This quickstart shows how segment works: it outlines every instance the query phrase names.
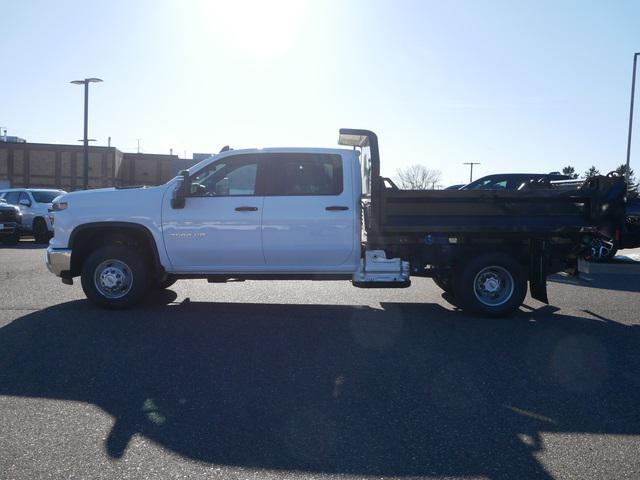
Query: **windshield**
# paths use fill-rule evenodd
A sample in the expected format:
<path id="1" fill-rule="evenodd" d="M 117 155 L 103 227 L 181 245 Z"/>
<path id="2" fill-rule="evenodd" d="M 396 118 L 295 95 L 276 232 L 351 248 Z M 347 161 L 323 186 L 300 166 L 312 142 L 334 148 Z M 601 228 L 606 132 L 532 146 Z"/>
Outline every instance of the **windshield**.
<path id="1" fill-rule="evenodd" d="M 57 190 L 33 191 L 32 189 L 31 193 L 36 203 L 52 203 L 53 199 L 60 195 L 64 193 L 63 191 Z"/>

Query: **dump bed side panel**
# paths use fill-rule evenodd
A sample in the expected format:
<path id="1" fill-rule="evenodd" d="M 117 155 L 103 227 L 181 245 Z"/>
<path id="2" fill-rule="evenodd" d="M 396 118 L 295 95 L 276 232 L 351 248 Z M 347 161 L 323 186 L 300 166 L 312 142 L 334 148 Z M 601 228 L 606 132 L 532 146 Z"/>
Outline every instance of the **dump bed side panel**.
<path id="1" fill-rule="evenodd" d="M 372 229 L 382 233 L 414 232 L 445 233 L 453 232 L 474 233 L 505 233 L 509 232 L 554 233 L 587 231 L 603 224 L 620 223 L 624 217 L 624 183 L 601 176 L 589 184 L 578 189 L 538 188 L 513 191 L 447 190 L 418 191 L 398 190 L 387 188 L 381 189 L 378 205 L 378 226 L 373 222 Z"/>

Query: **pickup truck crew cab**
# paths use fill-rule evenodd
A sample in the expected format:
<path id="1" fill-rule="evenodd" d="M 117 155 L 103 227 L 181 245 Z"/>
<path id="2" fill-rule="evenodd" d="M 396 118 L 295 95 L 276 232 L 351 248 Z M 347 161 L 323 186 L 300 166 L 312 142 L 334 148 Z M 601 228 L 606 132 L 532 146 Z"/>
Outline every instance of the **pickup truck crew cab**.
<path id="1" fill-rule="evenodd" d="M 437 284 L 450 293 L 456 304 L 481 315 L 502 316 L 519 309 L 530 283 L 533 297 L 546 301 L 546 274 L 570 267 L 600 229 L 616 229 L 623 220 L 625 183 L 619 179 L 599 177 L 574 190 L 555 191 L 549 186 L 505 192 L 485 191 L 403 191 L 381 176 L 377 136 L 368 130 L 341 129 L 339 143 L 352 149 L 279 148 L 247 150 L 228 150 L 203 161 L 162 186 L 105 189 L 74 192 L 57 198 L 53 205 L 55 234 L 47 251 L 47 267 L 67 284 L 79 275 L 87 298 L 105 308 L 127 308 L 139 302 L 150 288 L 166 288 L 178 279 L 205 278 L 212 282 L 251 279 L 293 279 L 350 280 L 358 287 L 409 287 L 411 275 L 433 277 Z"/>
<path id="2" fill-rule="evenodd" d="M 53 234 L 53 227 L 50 220 L 49 213 L 53 199 L 58 196 L 67 192 L 60 190 L 50 189 L 14 188 L 16 189 L 0 190 L 0 198 L 20 209 L 22 218 L 22 222 L 19 228 L 20 233 L 33 235 L 37 243 L 47 243 Z"/>

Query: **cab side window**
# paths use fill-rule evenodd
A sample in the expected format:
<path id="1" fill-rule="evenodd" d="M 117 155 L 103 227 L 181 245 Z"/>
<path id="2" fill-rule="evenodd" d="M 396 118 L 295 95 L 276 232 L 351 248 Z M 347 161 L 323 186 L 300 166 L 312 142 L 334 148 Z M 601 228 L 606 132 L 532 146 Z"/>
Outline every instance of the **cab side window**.
<path id="1" fill-rule="evenodd" d="M 210 197 L 223 196 L 251 196 L 256 195 L 256 185 L 258 166 L 258 162 L 256 157 L 252 155 L 244 155 L 221 160 L 213 163 L 195 175 L 191 180 L 190 196 Z"/>
<path id="2" fill-rule="evenodd" d="M 21 191 L 18 199 L 18 203 L 19 203 L 24 200 L 26 200 L 30 206 L 31 202 L 32 204 L 31 200 L 26 192 L 23 191 L 22 193 Z"/>
<path id="3" fill-rule="evenodd" d="M 278 154 L 268 165 L 270 169 L 274 167 L 275 173 L 271 179 L 269 191 L 270 195 L 296 196 L 319 195 L 340 195 L 343 190 L 343 179 L 342 160 L 340 155 L 324 154 Z"/>

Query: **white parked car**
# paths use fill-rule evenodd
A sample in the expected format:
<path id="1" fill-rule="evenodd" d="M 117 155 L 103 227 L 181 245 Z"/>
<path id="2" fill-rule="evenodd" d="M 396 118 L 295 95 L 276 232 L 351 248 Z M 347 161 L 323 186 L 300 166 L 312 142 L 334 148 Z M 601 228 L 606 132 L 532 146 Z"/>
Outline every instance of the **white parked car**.
<path id="1" fill-rule="evenodd" d="M 12 189 L 0 190 L 0 198 L 9 204 L 17 206 L 20 210 L 22 215 L 22 222 L 20 226 L 20 230 L 22 234 L 29 234 L 33 235 L 38 243 L 47 243 L 53 234 L 53 227 L 49 213 L 53 200 L 57 197 L 68 192 L 54 189 L 16 188 Z"/>

